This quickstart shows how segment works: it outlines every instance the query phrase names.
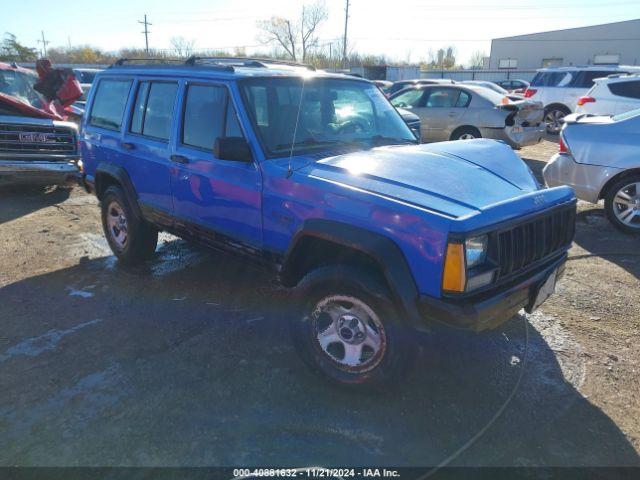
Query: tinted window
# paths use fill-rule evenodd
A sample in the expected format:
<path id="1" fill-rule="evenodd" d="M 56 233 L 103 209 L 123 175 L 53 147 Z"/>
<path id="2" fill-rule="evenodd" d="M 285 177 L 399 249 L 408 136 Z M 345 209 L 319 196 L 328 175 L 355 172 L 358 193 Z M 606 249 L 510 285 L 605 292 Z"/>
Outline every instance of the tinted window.
<path id="1" fill-rule="evenodd" d="M 455 89 L 447 88 L 435 88 L 431 90 L 428 98 L 426 104 L 427 107 L 436 108 L 450 108 L 456 106 L 456 104 L 460 95 L 460 91 Z"/>
<path id="2" fill-rule="evenodd" d="M 224 87 L 192 85 L 188 87 L 183 122 L 183 144 L 208 150 L 212 150 L 216 138 L 224 136 L 223 133 L 227 99 L 227 93 Z"/>
<path id="3" fill-rule="evenodd" d="M 467 92 L 461 91 L 460 90 L 460 94 L 456 104 L 456 107 L 467 107 L 470 101 L 471 97 Z"/>
<path id="4" fill-rule="evenodd" d="M 99 82 L 94 99 L 89 122 L 92 125 L 113 130 L 119 130 L 122 123 L 123 114 L 125 109 L 131 84 L 131 80 L 110 80 L 104 79 Z"/>
<path id="5" fill-rule="evenodd" d="M 614 83 L 609 84 L 608 87 L 612 94 L 619 96 L 631 98 L 640 99 L 640 80 L 635 81 L 630 81 Z"/>
<path id="6" fill-rule="evenodd" d="M 150 84 L 149 82 L 144 82 L 139 85 L 133 112 L 131 127 L 131 131 L 135 133 L 142 133 L 142 126 L 147 100 Z"/>
<path id="7" fill-rule="evenodd" d="M 170 135 L 174 104 L 178 86 L 177 83 L 171 83 L 151 82 L 147 96 L 142 122 L 142 134 L 151 137 L 163 140 L 168 140 Z M 132 120 L 132 128 L 134 126 Z"/>
<path id="8" fill-rule="evenodd" d="M 578 72 L 571 86 L 577 88 L 591 88 L 594 84 L 593 80 L 596 78 L 602 78 L 608 76 L 614 72 L 608 71 L 581 71 L 583 72 Z"/>
<path id="9" fill-rule="evenodd" d="M 566 86 L 570 82 L 573 77 L 572 73 L 568 72 L 538 72 L 534 77 L 531 83 L 531 87 L 547 87 Z"/>

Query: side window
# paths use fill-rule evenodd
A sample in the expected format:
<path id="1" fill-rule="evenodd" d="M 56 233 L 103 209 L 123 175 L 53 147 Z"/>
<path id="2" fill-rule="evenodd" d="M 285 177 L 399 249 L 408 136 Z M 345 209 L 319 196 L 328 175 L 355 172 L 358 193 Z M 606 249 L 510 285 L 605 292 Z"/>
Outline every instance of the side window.
<path id="1" fill-rule="evenodd" d="M 430 93 L 427 101 L 426 106 L 430 108 L 450 108 L 456 106 L 461 91 L 456 89 L 448 88 L 433 88 Z"/>
<path id="2" fill-rule="evenodd" d="M 234 106 L 230 99 L 228 99 L 226 119 L 225 137 L 243 137 L 243 135 Z"/>
<path id="3" fill-rule="evenodd" d="M 142 134 L 151 137 L 158 139 L 165 140 L 169 139 L 176 95 L 178 87 L 178 83 L 171 83 L 151 82 L 147 99 L 143 122 Z"/>
<path id="4" fill-rule="evenodd" d="M 464 91 L 460 91 L 460 94 L 457 101 L 455 106 L 458 107 L 467 107 L 469 104 L 471 99 L 471 95 L 468 93 Z"/>
<path id="5" fill-rule="evenodd" d="M 212 150 L 216 138 L 222 136 L 224 124 L 227 95 L 225 88 L 217 86 L 190 85 L 187 90 L 183 122 L 182 143 L 186 145 L 208 150 Z"/>
<path id="6" fill-rule="evenodd" d="M 416 89 L 412 89 L 399 95 L 391 100 L 392 105 L 396 107 L 403 108 L 405 107 L 416 108 L 423 106 L 422 100 L 425 92 L 424 90 Z"/>
<path id="7" fill-rule="evenodd" d="M 607 86 L 613 95 L 624 97 L 638 99 L 640 99 L 640 81 L 627 81 L 623 82 L 611 83 Z"/>
<path id="8" fill-rule="evenodd" d="M 594 84 L 593 80 L 596 78 L 601 78 L 606 77 L 613 72 L 607 71 L 583 71 L 578 73 L 575 80 L 571 86 L 578 88 L 591 88 Z"/>
<path id="9" fill-rule="evenodd" d="M 96 93 L 94 99 L 89 120 L 89 124 L 103 128 L 118 131 L 121 127 L 123 116 L 132 82 L 131 80 L 102 79 L 98 84 Z"/>
<path id="10" fill-rule="evenodd" d="M 134 106 L 131 127 L 131 132 L 141 134 L 142 132 L 144 115 L 147 101 L 150 84 L 149 82 L 143 82 L 139 85 L 136 97 L 136 101 Z"/>

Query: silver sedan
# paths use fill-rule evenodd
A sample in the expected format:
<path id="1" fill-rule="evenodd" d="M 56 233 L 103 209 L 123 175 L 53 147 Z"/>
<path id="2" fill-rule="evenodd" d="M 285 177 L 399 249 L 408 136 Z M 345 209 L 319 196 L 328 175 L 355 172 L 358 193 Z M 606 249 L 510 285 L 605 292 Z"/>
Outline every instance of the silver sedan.
<path id="1" fill-rule="evenodd" d="M 620 230 L 631 233 L 640 233 L 640 157 L 637 153 L 640 149 L 640 108 L 615 116 L 597 116 L 586 114 L 573 114 L 565 117 L 564 126 L 560 134 L 560 150 L 544 168 L 543 175 L 547 186 L 569 185 L 574 188 L 577 197 L 588 202 L 596 203 L 603 198 L 605 205 L 605 211 L 610 221 Z"/>
<path id="2" fill-rule="evenodd" d="M 483 87 L 468 85 L 453 84 L 449 85 L 418 85 L 403 90 L 391 96 L 390 101 L 396 107 L 409 110 L 420 117 L 422 126 L 421 131 L 421 140 L 427 142 L 481 138 L 490 138 L 504 141 L 514 148 L 518 148 L 538 143 L 544 134 L 543 107 L 540 103 L 527 100 L 513 101 L 503 95 Z"/>

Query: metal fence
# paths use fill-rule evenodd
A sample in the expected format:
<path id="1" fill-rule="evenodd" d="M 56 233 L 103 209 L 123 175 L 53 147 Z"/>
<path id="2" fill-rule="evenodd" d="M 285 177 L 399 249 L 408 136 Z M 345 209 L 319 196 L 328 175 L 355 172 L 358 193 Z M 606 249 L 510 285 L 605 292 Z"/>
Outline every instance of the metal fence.
<path id="1" fill-rule="evenodd" d="M 476 80 L 492 81 L 492 82 L 510 79 L 519 79 L 527 81 L 531 81 L 537 70 L 430 70 L 420 72 L 421 78 L 441 78 L 452 79 L 457 81 Z"/>

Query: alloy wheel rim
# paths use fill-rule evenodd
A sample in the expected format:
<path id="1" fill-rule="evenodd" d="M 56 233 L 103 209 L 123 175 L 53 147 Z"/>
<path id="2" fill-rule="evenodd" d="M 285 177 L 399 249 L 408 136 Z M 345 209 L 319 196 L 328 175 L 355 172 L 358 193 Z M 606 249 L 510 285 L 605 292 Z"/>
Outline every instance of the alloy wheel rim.
<path id="1" fill-rule="evenodd" d="M 548 112 L 545 118 L 545 121 L 549 130 L 553 132 L 559 132 L 561 127 L 561 123 L 562 119 L 566 116 L 565 113 L 559 110 L 553 110 Z"/>
<path id="2" fill-rule="evenodd" d="M 121 251 L 126 247 L 128 239 L 128 222 L 123 208 L 118 202 L 114 201 L 108 205 L 107 212 L 107 217 L 106 221 L 109 234 L 114 244 L 115 244 L 119 251 Z"/>
<path id="3" fill-rule="evenodd" d="M 470 133 L 463 133 L 459 138 L 459 140 L 469 140 L 477 138 L 472 134 Z"/>
<path id="4" fill-rule="evenodd" d="M 629 227 L 640 230 L 640 182 L 633 182 L 622 187 L 615 195 L 613 201 L 613 210 L 617 219 L 626 226 Z"/>
<path id="5" fill-rule="evenodd" d="M 366 303 L 354 297 L 341 295 L 333 295 L 324 298 L 317 303 L 311 315 L 314 339 L 318 348 L 340 369 L 352 373 L 360 373 L 372 370 L 378 366 L 383 358 L 387 347 L 386 334 L 383 326 L 377 314 Z"/>

